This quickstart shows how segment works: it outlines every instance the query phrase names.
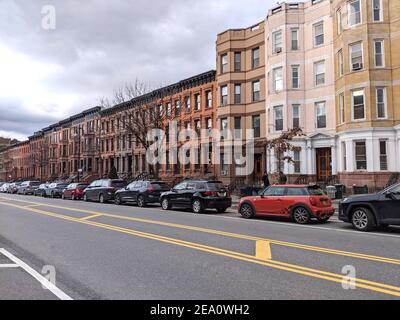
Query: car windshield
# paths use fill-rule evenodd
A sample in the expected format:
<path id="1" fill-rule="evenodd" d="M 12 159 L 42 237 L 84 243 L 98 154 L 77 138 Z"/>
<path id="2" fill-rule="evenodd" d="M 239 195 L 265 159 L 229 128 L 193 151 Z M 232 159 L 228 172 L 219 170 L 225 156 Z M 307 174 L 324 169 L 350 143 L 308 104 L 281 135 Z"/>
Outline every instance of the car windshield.
<path id="1" fill-rule="evenodd" d="M 324 196 L 325 194 L 323 190 L 319 187 L 309 187 L 308 190 L 311 196 Z"/>
<path id="2" fill-rule="evenodd" d="M 207 187 L 209 190 L 216 191 L 223 189 L 224 189 L 224 186 L 222 182 L 208 182 L 207 185 Z"/>
<path id="3" fill-rule="evenodd" d="M 380 194 L 391 193 L 389 192 L 394 193 L 399 193 L 400 191 L 400 184 L 395 184 L 397 185 L 393 185 L 381 191 Z"/>

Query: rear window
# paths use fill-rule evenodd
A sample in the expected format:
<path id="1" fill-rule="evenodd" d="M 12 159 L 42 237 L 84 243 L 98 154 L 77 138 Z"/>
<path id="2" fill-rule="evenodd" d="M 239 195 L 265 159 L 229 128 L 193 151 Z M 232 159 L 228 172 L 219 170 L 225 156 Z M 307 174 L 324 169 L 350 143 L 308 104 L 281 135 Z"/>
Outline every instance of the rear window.
<path id="1" fill-rule="evenodd" d="M 324 191 L 320 188 L 315 187 L 311 187 L 307 189 L 309 190 L 308 191 L 311 196 L 321 196 L 325 195 Z"/>
<path id="2" fill-rule="evenodd" d="M 214 191 L 218 191 L 219 190 L 224 189 L 224 186 L 222 182 L 211 182 L 207 183 L 207 186 L 208 190 Z"/>
<path id="3" fill-rule="evenodd" d="M 151 186 L 152 184 L 154 190 L 168 190 L 170 189 L 168 185 L 165 183 L 155 182 L 157 183 L 151 183 Z"/>
<path id="4" fill-rule="evenodd" d="M 88 186 L 88 184 L 78 184 L 76 188 L 81 188 L 81 189 L 89 187 Z"/>
<path id="5" fill-rule="evenodd" d="M 123 181 L 112 181 L 111 184 L 112 187 L 117 188 L 122 188 L 126 186 L 126 183 Z"/>

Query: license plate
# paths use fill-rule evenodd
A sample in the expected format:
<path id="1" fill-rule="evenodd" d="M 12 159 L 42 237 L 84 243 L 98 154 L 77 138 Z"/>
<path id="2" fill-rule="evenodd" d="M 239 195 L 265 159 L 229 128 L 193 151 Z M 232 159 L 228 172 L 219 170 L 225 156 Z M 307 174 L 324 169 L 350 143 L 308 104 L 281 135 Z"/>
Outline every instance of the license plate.
<path id="1" fill-rule="evenodd" d="M 226 197 L 226 193 L 224 192 L 219 192 L 218 195 L 220 197 Z"/>

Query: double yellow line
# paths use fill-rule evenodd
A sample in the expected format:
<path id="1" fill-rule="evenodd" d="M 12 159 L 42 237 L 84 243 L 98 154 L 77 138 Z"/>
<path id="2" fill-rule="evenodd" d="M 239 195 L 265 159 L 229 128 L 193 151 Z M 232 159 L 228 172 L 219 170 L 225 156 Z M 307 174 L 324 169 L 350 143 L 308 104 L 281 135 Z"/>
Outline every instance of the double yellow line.
<path id="1" fill-rule="evenodd" d="M 265 239 L 247 236 L 238 235 L 241 239 L 256 240 L 256 256 L 246 254 L 200 244 L 144 232 L 92 221 L 89 220 L 102 215 L 107 216 L 114 216 L 112 215 L 89 212 L 85 210 L 78 210 L 70 208 L 64 208 L 73 211 L 93 213 L 92 215 L 85 218 L 76 218 L 34 208 L 30 206 L 21 206 L 8 202 L 0 202 L 1 205 L 12 207 L 63 220 L 74 222 L 121 233 L 175 245 L 230 258 L 276 269 L 333 282 L 340 283 L 344 283 L 344 275 L 338 274 L 277 261 L 268 260 L 270 257 L 270 252 L 264 250 L 266 243 Z M 400 287 L 380 283 L 361 279 L 353 278 L 350 279 L 346 278 L 346 281 L 353 281 L 356 287 L 390 295 L 400 297 Z M 134 220 L 143 222 L 141 218 Z M 230 234 L 221 232 L 216 234 Z M 61 208 L 61 207 L 48 205 L 52 207 Z"/>

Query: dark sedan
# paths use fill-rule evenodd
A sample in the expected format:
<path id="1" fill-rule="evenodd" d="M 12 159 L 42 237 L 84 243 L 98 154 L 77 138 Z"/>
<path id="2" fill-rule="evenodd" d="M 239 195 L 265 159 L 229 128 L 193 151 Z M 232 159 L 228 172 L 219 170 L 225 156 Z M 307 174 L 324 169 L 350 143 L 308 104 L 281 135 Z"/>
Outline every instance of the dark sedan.
<path id="1" fill-rule="evenodd" d="M 166 183 L 158 181 L 136 181 L 129 184 L 126 188 L 119 190 L 115 193 L 115 203 L 118 205 L 128 202 L 135 203 L 140 207 L 145 207 L 147 204 L 160 203 L 160 197 L 161 193 L 165 192 L 170 190 L 170 188 Z"/>
<path id="2" fill-rule="evenodd" d="M 163 193 L 161 196 L 161 205 L 164 210 L 169 210 L 174 207 L 191 209 L 195 213 L 201 213 L 208 209 L 215 209 L 220 213 L 225 212 L 228 208 L 232 206 L 232 200 L 229 196 L 227 191 L 223 186 L 222 182 L 218 181 L 214 181 L 198 180 L 194 181 L 190 180 L 191 181 L 185 181 L 174 187 L 171 191 Z"/>
<path id="3" fill-rule="evenodd" d="M 48 188 L 48 184 L 41 184 L 36 190 L 35 188 L 34 195 L 34 196 L 38 196 L 45 197 L 46 189 Z"/>
<path id="4" fill-rule="evenodd" d="M 66 183 L 53 183 L 48 186 L 48 187 L 45 191 L 44 197 L 58 198 L 61 198 L 64 190 L 69 185 Z"/>
<path id="5" fill-rule="evenodd" d="M 355 195 L 345 199 L 340 205 L 339 212 L 339 219 L 345 222 L 352 223 L 355 228 L 360 231 L 370 231 L 378 227 L 384 227 L 390 225 L 400 225 L 400 184 L 395 185 L 375 194 L 363 195 Z"/>
<path id="6" fill-rule="evenodd" d="M 83 197 L 84 201 L 97 201 L 101 203 L 104 203 L 115 200 L 114 199 L 115 192 L 121 189 L 125 188 L 126 184 L 124 180 L 114 179 L 103 179 L 101 180 L 97 180 L 92 183 L 85 189 Z"/>

